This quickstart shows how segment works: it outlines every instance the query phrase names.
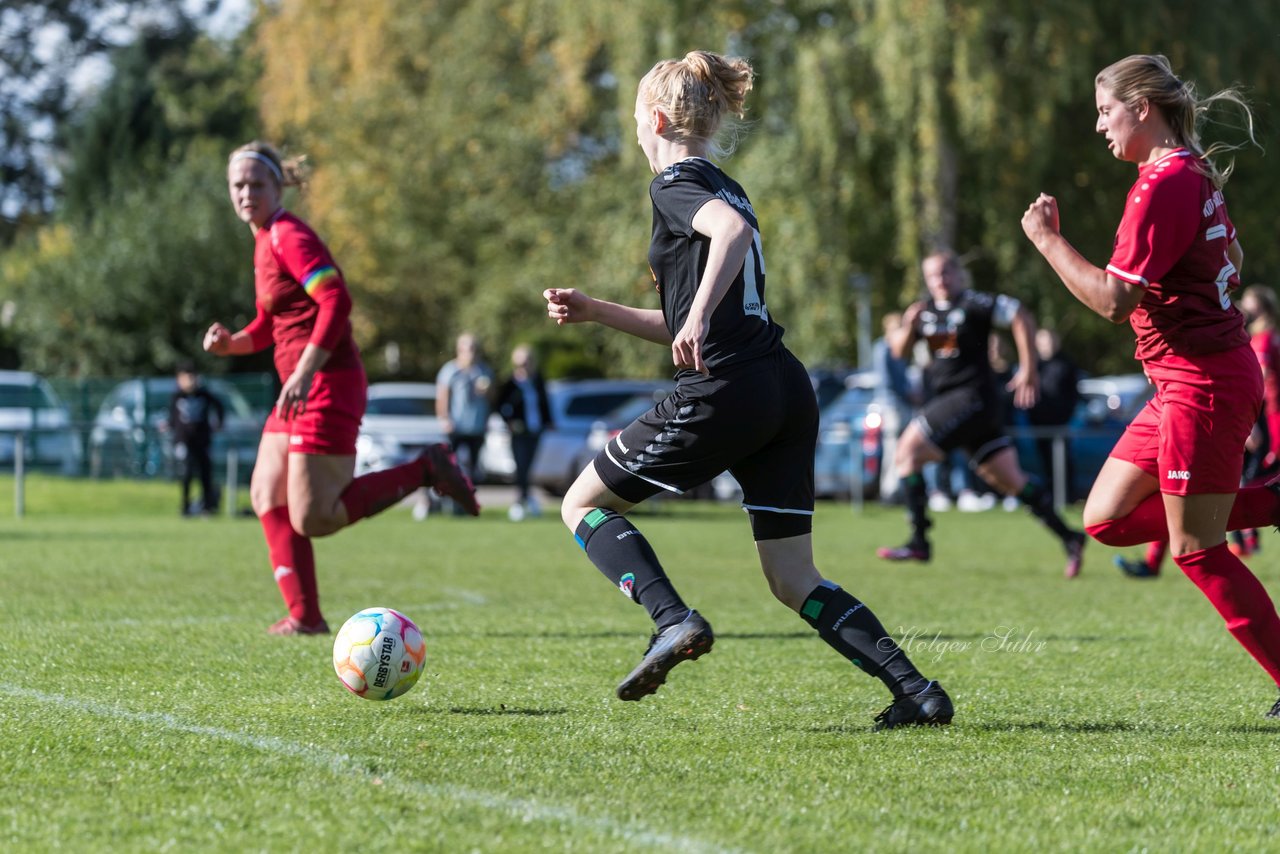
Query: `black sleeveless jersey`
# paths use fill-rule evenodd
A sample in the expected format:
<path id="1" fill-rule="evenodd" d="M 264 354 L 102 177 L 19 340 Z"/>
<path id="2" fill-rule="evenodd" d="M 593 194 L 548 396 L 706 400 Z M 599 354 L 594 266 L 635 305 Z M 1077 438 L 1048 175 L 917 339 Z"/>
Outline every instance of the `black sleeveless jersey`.
<path id="1" fill-rule="evenodd" d="M 917 317 L 915 328 L 916 335 L 926 341 L 932 360 L 927 370 L 931 393 L 937 394 L 959 387 L 979 387 L 992 385 L 994 377 L 989 358 L 988 342 L 993 327 L 1008 328 L 1019 305 L 1013 298 L 966 290 L 949 303 L 938 303 L 930 299 Z"/>
<path id="2" fill-rule="evenodd" d="M 648 261 L 659 292 L 666 325 L 673 338 L 684 325 L 706 265 L 710 238 L 695 231 L 691 222 L 702 206 L 712 199 L 719 198 L 737 210 L 754 231 L 754 240 L 742 267 L 712 315 L 702 355 L 708 369 L 748 361 L 780 349 L 783 329 L 771 320 L 765 301 L 765 269 L 758 223 L 753 209 L 742 187 L 705 158 L 691 158 L 670 165 L 650 183 L 650 194 L 653 205 L 653 229 Z"/>

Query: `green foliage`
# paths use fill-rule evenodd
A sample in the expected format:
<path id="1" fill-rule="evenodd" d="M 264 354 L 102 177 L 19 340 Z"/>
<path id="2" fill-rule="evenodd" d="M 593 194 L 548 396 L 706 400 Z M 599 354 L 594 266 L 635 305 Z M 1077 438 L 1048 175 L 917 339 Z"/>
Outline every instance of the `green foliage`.
<path id="1" fill-rule="evenodd" d="M 170 370 L 176 362 L 200 352 L 200 335 L 213 319 L 244 323 L 252 317 L 251 282 L 251 242 L 246 228 L 228 213 L 222 172 L 209 166 L 221 163 L 222 146 L 193 146 L 188 156 L 171 167 L 163 181 L 112 192 L 105 206 L 81 225 L 63 225 L 43 230 L 39 239 L 14 248 L 0 262 L 0 284 L 11 289 L 19 308 L 14 321 L 26 367 L 51 375 L 104 375 L 150 374 Z"/>
<path id="2" fill-rule="evenodd" d="M 241 45 L 219 45 L 184 28 L 173 32 L 151 32 L 114 55 L 115 73 L 94 109 L 64 131 L 71 152 L 65 185 L 66 201 L 55 222 L 21 239 L 0 261 L 0 293 L 17 304 L 13 327 L 25 367 L 53 375 L 149 374 L 168 371 L 178 361 L 200 352 L 200 336 L 211 321 L 243 322 L 253 315 L 251 245 L 247 231 L 230 210 L 222 167 L 227 150 L 248 136 L 254 114 L 251 90 L 257 69 Z"/>
<path id="3" fill-rule="evenodd" d="M 612 687 L 639 659 L 649 630 L 645 614 L 597 575 L 554 515 L 513 525 L 498 505 L 477 519 L 434 518 L 418 524 L 399 508 L 315 544 L 330 625 L 371 604 L 400 608 L 423 627 L 428 666 L 414 691 L 388 704 L 359 700 L 341 688 L 330 663 L 331 637 L 273 638 L 263 629 L 283 613 L 258 525 L 251 519 L 179 519 L 175 484 L 31 480 L 26 519 L 12 520 L 12 480 L 0 477 L 0 643 L 13 671 L 0 687 L 6 750 L 0 751 L 0 817 L 9 849 L 25 851 L 262 851 L 271 850 L 824 852 L 829 851 L 1262 851 L 1274 848 L 1277 726 L 1261 715 L 1275 699 L 1275 686 L 1230 636 L 1202 596 L 1179 576 L 1136 583 L 1110 568 L 1107 549 L 1088 554 L 1084 575 L 1064 583 L 1057 544 L 1025 514 L 950 514 L 938 519 L 935 563 L 909 570 L 863 568 L 873 548 L 903 535 L 899 511 L 821 504 L 815 519 L 817 564 L 870 605 L 926 674 L 944 682 L 958 706 L 949 729 L 868 732 L 889 692 L 824 645 L 800 618 L 773 600 L 757 570 L 749 526 L 738 508 L 673 501 L 634 515 L 685 595 L 718 630 L 712 654 L 677 667 L 659 693 L 636 704 L 614 700 Z M 1270 547 L 1250 564 L 1274 593 L 1280 576 Z M 641 790 L 671 786 L 680 790 L 657 807 Z"/>
<path id="4" fill-rule="evenodd" d="M 73 80 L 85 62 L 119 47 L 122 35 L 141 25 L 159 29 L 181 30 L 188 22 L 188 12 L 210 12 L 218 0 L 205 0 L 203 11 L 181 0 L 8 0 L 0 6 L 0 222 L 13 223 L 29 216 L 43 216 L 51 210 L 57 190 L 55 134 L 76 108 Z M 6 243 L 4 231 L 0 230 L 0 246 Z"/>
<path id="5" fill-rule="evenodd" d="M 746 136 L 727 168 L 748 187 L 763 222 L 771 307 L 797 353 L 812 361 L 852 361 L 855 353 L 853 274 L 869 276 L 876 313 L 905 306 L 920 291 L 919 260 L 933 245 L 953 245 L 968 258 L 978 287 L 1014 293 L 1067 336 L 1067 344 L 1094 370 L 1131 370 L 1126 335 L 1078 305 L 1024 240 L 1019 223 L 1023 209 L 1042 189 L 1060 196 L 1067 233 L 1094 262 L 1104 262 L 1132 167 L 1114 163 L 1093 134 L 1092 76 L 1099 67 L 1132 50 L 1163 50 L 1188 74 L 1215 88 L 1248 76 L 1260 100 L 1280 87 L 1280 69 L 1254 23 L 1267 15 L 1258 1 L 1238 16 L 1160 10 L 1161 27 L 1151 27 L 1151 10 L 1119 4 L 988 2 L 740 2 L 720 5 L 487 0 L 411 14 L 402 4 L 367 1 L 341 4 L 286 3 L 260 30 L 265 59 L 264 118 L 282 138 L 317 154 L 317 179 L 307 209 L 355 273 L 361 334 L 371 343 L 398 342 L 407 370 L 426 373 L 446 357 L 456 328 L 473 328 L 498 341 L 543 324 L 539 293 L 546 285 L 573 285 L 610 300 L 655 306 L 644 261 L 648 217 L 645 164 L 631 140 L 634 85 L 655 59 L 700 47 L 747 55 L 758 72 Z M 560 329 L 611 373 L 665 372 L 667 354 L 603 329 Z M 1243 234 L 1266 234 L 1269 207 L 1255 200 L 1275 191 L 1280 170 L 1251 154 L 1242 158 L 1241 174 L 1254 174 L 1231 208 Z M 1280 251 L 1260 240 L 1249 261 L 1263 277 L 1280 269 Z M 1219 55 L 1189 50 L 1190 38 L 1215 44 L 1253 43 L 1246 69 L 1236 49 Z M 319 57 L 308 52 L 315 42 L 335 46 Z M 307 77 L 294 73 L 304 56 L 312 61 Z"/>
<path id="6" fill-rule="evenodd" d="M 1133 166 L 1115 162 L 1094 133 L 1093 76 L 1099 68 L 1133 51 L 1162 52 L 1205 93 L 1239 82 L 1256 106 L 1262 143 L 1275 138 L 1270 104 L 1280 95 L 1280 58 L 1268 0 L 1241 0 L 1224 16 L 1216 7 L 1027 0 L 739 0 L 718 4 L 557 0 L 475 0 L 462 4 L 397 0 L 287 0 L 261 5 L 251 52 L 196 40 L 178 53 L 148 41 L 117 57 L 118 81 L 72 132 L 66 221 L 108 208 L 137 181 L 155 188 L 173 165 L 190 159 L 192 141 L 266 135 L 309 157 L 315 173 L 307 194 L 291 201 L 331 245 L 354 293 L 356 334 L 375 376 L 390 372 L 383 348 L 395 343 L 402 374 L 429 377 L 450 356 L 456 332 L 471 328 L 492 344 L 555 335 L 578 351 L 562 370 L 657 376 L 671 371 L 664 349 L 595 327 L 548 328 L 540 292 L 549 285 L 575 286 L 613 302 L 657 306 L 645 257 L 650 213 L 645 187 L 651 176 L 633 138 L 634 86 L 654 61 L 698 47 L 745 55 L 758 71 L 741 145 L 725 167 L 747 187 L 762 221 L 771 312 L 788 330 L 787 343 L 808 362 L 853 362 L 858 351 L 853 276 L 866 277 L 875 315 L 905 306 L 920 293 L 919 260 L 934 245 L 951 244 L 966 258 L 978 287 L 1017 295 L 1094 372 L 1133 370 L 1129 334 L 1094 315 L 1072 298 L 1021 234 L 1020 215 L 1041 190 L 1058 196 L 1065 233 L 1091 262 L 1105 263 Z M 1249 282 L 1280 279 L 1271 200 L 1280 194 L 1280 166 L 1254 149 L 1242 151 L 1227 196 L 1245 248 Z M 1243 139 L 1225 114 L 1210 138 Z M 262 133 L 241 114 L 260 102 Z M 203 149 L 211 174 L 222 166 L 215 146 Z"/>

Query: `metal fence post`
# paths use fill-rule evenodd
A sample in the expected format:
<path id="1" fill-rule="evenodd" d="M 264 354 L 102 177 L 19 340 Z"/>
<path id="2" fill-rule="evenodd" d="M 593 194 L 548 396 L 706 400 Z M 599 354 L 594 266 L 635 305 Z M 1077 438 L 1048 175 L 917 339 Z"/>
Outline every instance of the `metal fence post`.
<path id="1" fill-rule="evenodd" d="M 862 431 L 856 430 L 851 430 L 852 459 L 851 484 L 851 506 L 853 511 L 860 514 L 864 508 L 864 480 L 865 452 L 862 439 Z"/>
<path id="2" fill-rule="evenodd" d="M 25 507 L 25 468 L 24 461 L 25 453 L 23 433 L 19 432 L 14 435 L 15 503 L 15 517 L 20 518 L 24 517 Z"/>
<path id="3" fill-rule="evenodd" d="M 1054 506 L 1060 508 L 1067 504 L 1068 483 L 1065 436 L 1064 432 L 1066 428 L 1056 428 L 1052 440 L 1052 458 L 1054 474 Z"/>
<path id="4" fill-rule="evenodd" d="M 227 450 L 227 472 L 225 486 L 225 513 L 227 517 L 234 518 L 236 511 L 238 488 L 238 455 L 234 448 Z"/>

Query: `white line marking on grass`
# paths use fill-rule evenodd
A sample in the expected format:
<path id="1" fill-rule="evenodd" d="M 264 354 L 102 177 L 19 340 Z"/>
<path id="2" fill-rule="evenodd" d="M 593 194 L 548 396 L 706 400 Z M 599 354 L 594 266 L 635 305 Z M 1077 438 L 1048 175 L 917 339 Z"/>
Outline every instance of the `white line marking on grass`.
<path id="1" fill-rule="evenodd" d="M 647 848 L 659 847 L 669 850 L 731 854 L 738 851 L 687 837 L 649 830 L 632 823 L 582 815 L 571 808 L 546 803 L 530 798 L 518 798 L 461 786 L 429 784 L 400 779 L 389 773 L 374 773 L 364 767 L 370 760 L 283 739 L 187 722 L 171 714 L 162 712 L 135 712 L 107 703 L 42 692 L 11 685 L 0 685 L 0 693 L 63 709 L 219 740 L 277 755 L 297 758 L 339 776 L 357 776 L 417 795 L 423 795 L 511 814 L 523 822 L 540 821 L 556 822 L 618 838 L 637 847 Z"/>

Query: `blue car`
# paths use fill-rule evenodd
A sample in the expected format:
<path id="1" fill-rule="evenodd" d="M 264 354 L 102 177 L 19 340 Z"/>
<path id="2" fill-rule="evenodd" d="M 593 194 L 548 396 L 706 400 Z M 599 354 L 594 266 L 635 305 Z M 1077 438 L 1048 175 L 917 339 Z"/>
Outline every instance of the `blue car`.
<path id="1" fill-rule="evenodd" d="M 1105 460 L 1125 429 L 1154 393 L 1154 387 L 1142 373 L 1084 378 L 1078 384 L 1080 399 L 1072 416 L 1065 428 L 1065 450 L 1070 463 L 1071 475 L 1067 501 L 1080 500 L 1087 496 Z M 1023 427 L 1015 425 L 1013 431 L 1022 468 L 1029 473 L 1044 476 L 1035 438 Z"/>
<path id="2" fill-rule="evenodd" d="M 844 390 L 820 410 L 819 437 L 815 457 L 815 496 L 831 498 L 851 498 L 859 491 L 862 497 L 870 499 L 878 496 L 883 455 L 883 429 L 886 415 L 874 373 L 858 372 L 846 377 Z"/>

